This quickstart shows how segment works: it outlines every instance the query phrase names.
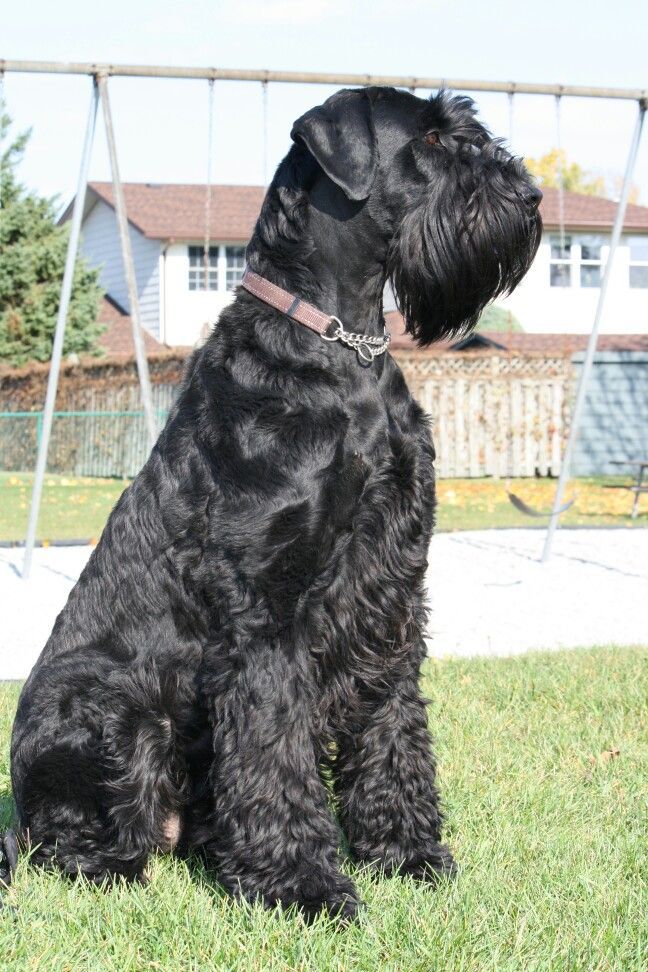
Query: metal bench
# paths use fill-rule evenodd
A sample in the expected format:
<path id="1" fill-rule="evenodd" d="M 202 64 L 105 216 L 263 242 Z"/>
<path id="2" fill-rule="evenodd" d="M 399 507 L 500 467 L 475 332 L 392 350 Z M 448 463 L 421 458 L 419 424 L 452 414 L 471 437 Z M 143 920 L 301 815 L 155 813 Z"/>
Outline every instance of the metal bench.
<path id="1" fill-rule="evenodd" d="M 634 498 L 631 516 L 634 520 L 638 514 L 638 508 L 639 498 L 641 493 L 648 493 L 648 483 L 643 484 L 644 472 L 648 467 L 648 459 L 639 459 L 635 460 L 610 460 L 611 465 L 618 465 L 631 466 L 636 468 L 636 481 L 632 484 L 606 484 L 605 488 L 614 489 L 624 489 L 634 493 Z"/>

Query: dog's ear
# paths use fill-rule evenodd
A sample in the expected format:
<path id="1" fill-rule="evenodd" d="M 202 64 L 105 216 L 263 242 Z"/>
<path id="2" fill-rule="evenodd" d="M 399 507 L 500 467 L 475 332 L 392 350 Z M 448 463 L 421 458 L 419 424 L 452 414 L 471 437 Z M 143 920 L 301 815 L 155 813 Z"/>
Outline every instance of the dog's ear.
<path id="1" fill-rule="evenodd" d="M 341 188 L 350 200 L 359 201 L 367 198 L 372 188 L 378 162 L 378 155 L 371 100 L 366 90 L 345 89 L 335 94 L 322 105 L 314 108 L 304 114 L 294 123 L 291 134 L 292 140 L 303 142 L 329 178 Z"/>

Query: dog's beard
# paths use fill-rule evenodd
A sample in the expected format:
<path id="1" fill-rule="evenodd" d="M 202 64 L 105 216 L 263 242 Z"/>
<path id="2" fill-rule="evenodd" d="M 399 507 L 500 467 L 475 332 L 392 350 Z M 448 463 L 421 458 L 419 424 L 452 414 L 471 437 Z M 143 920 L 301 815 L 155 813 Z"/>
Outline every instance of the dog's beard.
<path id="1" fill-rule="evenodd" d="M 397 304 L 404 316 L 407 329 L 421 345 L 467 333 L 477 322 L 486 305 L 498 296 L 510 293 L 519 283 L 531 265 L 539 244 L 542 226 L 536 208 L 525 201 L 525 192 L 533 188 L 520 164 L 511 158 L 506 166 L 496 165 L 494 157 L 487 165 L 481 158 L 479 178 L 475 178 L 475 161 L 467 156 L 453 159 L 430 187 L 427 199 L 405 214 L 390 249 L 388 271 Z"/>

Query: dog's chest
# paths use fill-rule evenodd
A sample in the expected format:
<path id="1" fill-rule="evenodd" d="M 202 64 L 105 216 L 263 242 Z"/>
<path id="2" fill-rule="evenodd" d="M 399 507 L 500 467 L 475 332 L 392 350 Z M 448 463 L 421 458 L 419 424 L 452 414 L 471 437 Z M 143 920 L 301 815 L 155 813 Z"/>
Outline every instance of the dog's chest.
<path id="1" fill-rule="evenodd" d="M 343 457 L 337 475 L 335 492 L 339 522 L 345 522 L 357 537 L 361 537 L 365 546 L 378 550 L 387 545 L 398 545 L 406 557 L 413 539 L 431 532 L 434 497 L 433 449 L 426 424 L 398 373 L 396 378 L 379 385 L 374 395 L 352 403 Z"/>
<path id="2" fill-rule="evenodd" d="M 331 534 L 335 534 L 338 543 L 321 544 L 323 576 L 336 578 L 324 591 L 317 583 L 313 589 L 314 630 L 319 630 L 320 616 L 338 619 L 338 638 L 331 649 L 328 665 L 336 674 L 330 685 L 333 696 L 350 673 L 364 673 L 363 678 L 383 677 L 391 664 L 398 665 L 402 645 L 418 643 L 421 619 L 415 607 L 422 595 L 433 516 L 434 500 L 432 454 L 424 425 L 404 430 L 394 420 L 385 427 L 382 443 L 370 453 L 347 452 L 338 474 L 336 491 L 337 513 L 329 518 Z"/>

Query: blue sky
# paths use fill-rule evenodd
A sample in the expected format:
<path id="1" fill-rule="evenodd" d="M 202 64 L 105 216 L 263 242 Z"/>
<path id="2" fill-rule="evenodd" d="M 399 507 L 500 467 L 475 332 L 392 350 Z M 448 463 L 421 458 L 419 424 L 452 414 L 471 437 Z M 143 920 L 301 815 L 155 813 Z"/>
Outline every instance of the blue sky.
<path id="1" fill-rule="evenodd" d="M 417 0 L 197 0 L 191 3 L 145 0 L 114 0 L 105 4 L 76 0 L 31 0 L 12 6 L 1 18 L 0 58 L 76 60 L 395 74 L 567 83 L 648 88 L 648 4 L 643 0 L 617 0 L 613 3 L 546 0 L 542 3 Z M 206 82 L 114 79 L 111 86 L 122 178 L 132 181 L 204 182 L 206 170 L 208 97 Z M 88 79 L 7 75 L 4 94 L 17 129 L 32 126 L 33 136 L 21 174 L 24 181 L 47 194 L 59 193 L 66 202 L 74 188 L 90 89 Z M 216 84 L 213 181 L 262 183 L 264 164 L 262 97 L 259 84 L 223 83 Z M 634 104 L 567 99 L 563 108 L 563 144 L 570 157 L 592 170 L 606 174 L 622 172 L 635 114 Z M 267 165 L 271 171 L 288 147 L 291 120 L 332 91 L 322 86 L 269 85 Z M 556 143 L 554 99 L 522 96 L 515 99 L 513 147 L 519 154 L 538 155 Z M 482 117 L 497 134 L 508 135 L 508 103 L 505 95 L 477 95 Z M 635 179 L 641 189 L 641 201 L 648 205 L 648 135 L 646 131 Z M 101 126 L 90 173 L 93 179 L 110 177 Z"/>

